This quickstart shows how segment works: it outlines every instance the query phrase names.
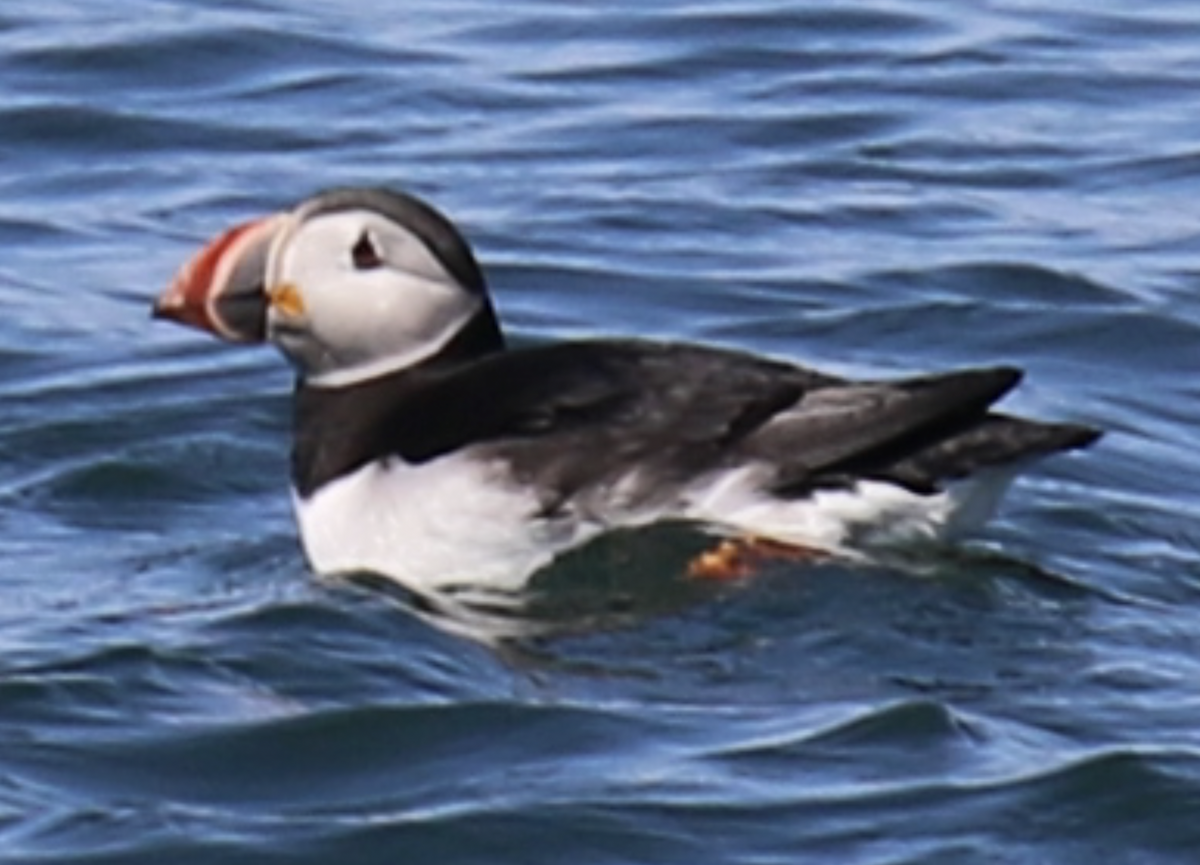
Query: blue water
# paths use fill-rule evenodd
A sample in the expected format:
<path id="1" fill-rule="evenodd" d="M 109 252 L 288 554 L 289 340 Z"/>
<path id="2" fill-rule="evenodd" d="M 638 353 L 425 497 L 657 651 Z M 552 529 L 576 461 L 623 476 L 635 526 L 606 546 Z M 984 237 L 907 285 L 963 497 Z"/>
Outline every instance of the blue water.
<path id="1" fill-rule="evenodd" d="M 704 0 L 602 4 L 446 2 L 357 3 L 9 0 L 0 12 L 0 853 L 4 863 L 1021 863 L 1189 863 L 1200 861 L 1200 488 L 1194 450 L 1200 415 L 1200 8 L 1193 3 Z M 926 551 L 904 567 L 777 563 L 747 583 L 700 588 L 678 576 L 694 537 L 621 537 L 547 575 L 540 615 L 553 633 L 494 647 L 445 631 L 389 591 L 313 578 L 299 553 L 286 490 L 289 373 L 269 350 L 236 350 L 148 319 L 148 303 L 199 243 L 228 225 L 340 183 L 397 185 L 437 201 L 476 243 L 507 325 L 519 340 L 622 333 L 706 340 L 790 357 L 837 371 L 884 375 L 978 363 L 1019 362 L 1031 376 L 1010 407 L 1033 415 L 1098 424 L 1111 432 L 1091 453 L 1050 461 L 1018 487 L 988 534 L 964 550 Z"/>

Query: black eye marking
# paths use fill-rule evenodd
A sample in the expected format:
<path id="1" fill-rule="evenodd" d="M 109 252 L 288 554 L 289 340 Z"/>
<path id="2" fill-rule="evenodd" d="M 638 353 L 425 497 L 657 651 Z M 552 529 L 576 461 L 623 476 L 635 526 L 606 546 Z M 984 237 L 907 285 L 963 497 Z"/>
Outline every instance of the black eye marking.
<path id="1" fill-rule="evenodd" d="M 382 257 L 366 231 L 364 231 L 351 249 L 351 254 L 354 267 L 358 270 L 367 270 L 379 267 L 383 264 Z"/>

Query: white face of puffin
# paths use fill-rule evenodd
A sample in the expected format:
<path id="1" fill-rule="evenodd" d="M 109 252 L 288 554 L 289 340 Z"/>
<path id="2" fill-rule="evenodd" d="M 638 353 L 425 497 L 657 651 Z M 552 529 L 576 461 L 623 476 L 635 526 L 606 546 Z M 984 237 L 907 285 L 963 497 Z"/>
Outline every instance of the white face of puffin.
<path id="1" fill-rule="evenodd" d="M 467 243 L 446 218 L 412 196 L 375 188 L 343 188 L 320 193 L 292 210 L 233 227 L 207 244 L 183 266 L 153 307 L 153 315 L 197 327 L 227 341 L 247 343 L 274 342 L 291 361 L 309 386 L 335 387 L 357 383 L 409 367 L 435 355 L 465 328 L 473 327 L 475 349 L 494 350 L 504 345 L 481 276 Z"/>
<path id="2" fill-rule="evenodd" d="M 267 335 L 297 367 L 311 386 L 342 386 L 407 367 L 439 351 L 481 307 L 483 299 L 462 287 L 416 235 L 385 215 L 365 207 L 319 212 L 310 216 L 302 204 L 273 237 L 266 265 L 265 290 L 268 298 Z"/>

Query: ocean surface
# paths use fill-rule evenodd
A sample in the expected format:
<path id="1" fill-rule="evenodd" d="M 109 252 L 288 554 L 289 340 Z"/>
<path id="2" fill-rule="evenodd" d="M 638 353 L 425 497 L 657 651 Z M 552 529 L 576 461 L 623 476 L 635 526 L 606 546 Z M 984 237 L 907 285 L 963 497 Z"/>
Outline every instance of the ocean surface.
<path id="1" fill-rule="evenodd" d="M 573 863 L 835 863 L 839 865 L 1200 863 L 1200 6 L 1194 2 L 665 0 L 659 3 L 448 0 L 404 2 L 7 0 L 0 9 L 0 860 L 4 863 Z M 679 528 L 611 538 L 539 574 L 529 612 L 538 632 L 494 642 L 457 632 L 375 581 L 316 579 L 299 551 L 287 490 L 290 372 L 270 349 L 237 349 L 149 319 L 148 305 L 184 260 L 217 231 L 337 184 L 395 185 L 436 201 L 474 241 L 507 327 L 518 342 L 616 333 L 720 342 L 846 373 L 888 376 L 974 364 L 1019 363 L 1029 378 L 1006 407 L 1033 416 L 1096 424 L 1109 433 L 1092 451 L 1046 462 L 1015 488 L 998 520 L 975 542 L 878 564 L 773 562 L 747 581 L 701 585 L 682 574 L 706 540 Z"/>

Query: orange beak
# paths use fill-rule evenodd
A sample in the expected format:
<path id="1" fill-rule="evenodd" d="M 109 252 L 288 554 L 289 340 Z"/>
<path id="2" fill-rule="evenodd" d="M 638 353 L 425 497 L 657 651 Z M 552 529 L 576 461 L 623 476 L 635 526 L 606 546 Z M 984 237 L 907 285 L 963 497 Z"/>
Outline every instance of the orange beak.
<path id="1" fill-rule="evenodd" d="M 268 298 L 265 288 L 266 267 L 271 245 L 286 217 L 277 214 L 239 225 L 225 232 L 205 246 L 179 270 L 169 286 L 153 304 L 151 315 L 201 329 L 227 341 L 253 343 L 265 341 Z"/>

